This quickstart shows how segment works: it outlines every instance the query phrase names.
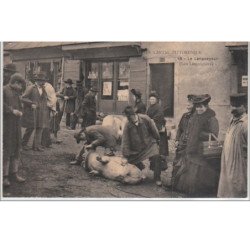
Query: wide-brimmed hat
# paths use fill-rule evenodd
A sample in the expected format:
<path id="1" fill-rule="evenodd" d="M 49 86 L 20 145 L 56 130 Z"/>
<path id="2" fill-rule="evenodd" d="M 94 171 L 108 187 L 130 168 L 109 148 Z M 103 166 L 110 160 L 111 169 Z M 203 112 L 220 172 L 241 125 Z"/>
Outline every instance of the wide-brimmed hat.
<path id="1" fill-rule="evenodd" d="M 45 72 L 42 72 L 34 74 L 33 79 L 34 80 L 47 81 L 48 80 Z"/>
<path id="2" fill-rule="evenodd" d="M 211 96 L 209 94 L 205 94 L 203 95 L 196 95 L 193 100 L 193 103 L 196 104 L 208 104 L 211 100 Z"/>
<path id="3" fill-rule="evenodd" d="M 66 79 L 68 80 L 64 81 L 65 83 L 73 85 L 71 84 L 74 84 L 72 80 L 73 79 Z"/>
<path id="4" fill-rule="evenodd" d="M 7 63 L 4 67 L 4 71 L 16 73 L 17 72 L 16 67 L 16 65 L 12 63 L 8 64 Z"/>
<path id="5" fill-rule="evenodd" d="M 149 95 L 149 99 L 150 97 L 154 97 L 158 99 L 159 99 L 159 96 L 157 92 L 155 91 L 151 91 Z"/>
<path id="6" fill-rule="evenodd" d="M 238 107 L 242 105 L 245 105 L 247 102 L 247 94 L 245 93 L 237 93 L 239 94 L 234 94 L 230 95 L 230 104 L 233 106 Z"/>
<path id="7" fill-rule="evenodd" d="M 136 96 L 139 97 L 141 97 L 142 94 L 140 90 L 138 89 L 131 89 L 131 93 Z"/>
<path id="8" fill-rule="evenodd" d="M 22 84 L 22 85 L 26 84 L 26 82 L 22 75 L 19 73 L 15 73 L 11 76 L 10 80 L 10 84 L 15 84 L 13 83 L 18 82 Z"/>
<path id="9" fill-rule="evenodd" d="M 99 91 L 96 87 L 92 87 L 91 86 L 90 91 L 95 92 L 99 92 Z"/>
<path id="10" fill-rule="evenodd" d="M 132 106 L 129 106 L 125 107 L 125 108 L 123 112 L 126 116 L 135 115 L 135 112 Z"/>

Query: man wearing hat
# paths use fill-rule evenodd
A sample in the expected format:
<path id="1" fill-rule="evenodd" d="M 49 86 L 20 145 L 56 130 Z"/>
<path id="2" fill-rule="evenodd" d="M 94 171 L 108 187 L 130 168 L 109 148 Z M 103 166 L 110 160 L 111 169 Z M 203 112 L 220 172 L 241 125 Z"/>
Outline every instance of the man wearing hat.
<path id="1" fill-rule="evenodd" d="M 16 67 L 16 65 L 12 63 L 8 64 L 7 63 L 4 67 L 4 71 L 3 78 L 4 78 L 3 85 L 7 85 L 9 83 L 11 75 L 12 75 L 17 72 Z"/>
<path id="2" fill-rule="evenodd" d="M 57 96 L 64 100 L 64 102 L 63 109 L 66 114 L 66 127 L 69 129 L 71 129 L 70 124 L 71 126 L 71 114 L 73 114 L 75 110 L 75 106 L 76 92 L 72 86 L 73 85 L 73 81 L 71 79 L 67 79 L 65 82 L 66 85 L 62 90 Z"/>
<path id="3" fill-rule="evenodd" d="M 146 107 L 144 103 L 142 102 L 141 97 L 142 95 L 139 89 L 131 89 L 131 93 L 134 95 L 135 103 L 134 107 L 135 113 L 139 113 L 144 114 L 146 113 Z"/>
<path id="4" fill-rule="evenodd" d="M 231 94 L 230 98 L 232 118 L 228 129 L 226 133 L 222 155 L 221 160 L 221 169 L 218 192 L 218 198 L 242 198 L 247 197 L 247 145 L 248 141 L 247 139 L 248 127 L 247 104 L 247 95 L 243 93 L 232 95 Z"/>
<path id="5" fill-rule="evenodd" d="M 82 115 L 82 103 L 85 97 L 89 90 L 85 87 L 83 81 L 84 77 L 82 75 L 83 79 L 79 81 L 77 81 L 76 86 L 76 94 L 75 107 L 75 111 L 73 115 L 73 118 L 71 126 L 72 129 L 75 129 L 77 123 L 79 118 L 83 118 Z M 83 120 L 81 126 L 83 129 L 84 125 L 84 121 Z"/>
<path id="6" fill-rule="evenodd" d="M 96 96 L 98 92 L 98 89 L 95 87 L 91 87 L 87 95 L 86 95 L 82 104 L 83 115 L 84 119 L 84 123 L 83 127 L 86 127 L 97 124 L 96 123 L 96 117 L 97 119 L 96 112 Z"/>
<path id="7" fill-rule="evenodd" d="M 3 184 L 5 187 L 10 185 L 10 181 L 23 182 L 26 180 L 18 175 L 19 162 L 21 145 L 21 126 L 22 108 L 20 100 L 20 96 L 22 92 L 23 86 L 25 85 L 25 81 L 21 74 L 15 73 L 11 77 L 8 85 L 3 87 Z"/>
<path id="8" fill-rule="evenodd" d="M 22 119 L 22 125 L 26 130 L 23 137 L 22 142 L 23 149 L 28 150 L 27 145 L 30 138 L 34 129 L 35 129 L 35 132 L 33 144 L 33 150 L 38 151 L 43 151 L 43 146 L 41 145 L 42 133 L 45 128 L 49 128 L 49 116 L 48 97 L 45 88 L 45 83 L 47 80 L 46 75 L 43 71 L 39 73 L 34 75 L 34 79 L 35 83 L 34 85 L 28 86 L 25 92 L 22 97 L 22 101 L 24 105 L 24 113 Z"/>
<path id="9" fill-rule="evenodd" d="M 140 114 L 136 114 L 132 106 L 127 106 L 124 111 L 124 113 L 128 120 L 124 128 L 122 139 L 122 153 L 125 158 L 127 158 L 129 163 L 134 164 L 139 168 L 140 168 L 142 160 L 150 159 L 150 169 L 154 171 L 154 179 L 159 187 L 161 184 L 161 177 L 160 179 L 161 172 L 160 159 L 158 141 L 160 140 L 160 136 L 157 128 L 154 122 L 146 115 Z"/>

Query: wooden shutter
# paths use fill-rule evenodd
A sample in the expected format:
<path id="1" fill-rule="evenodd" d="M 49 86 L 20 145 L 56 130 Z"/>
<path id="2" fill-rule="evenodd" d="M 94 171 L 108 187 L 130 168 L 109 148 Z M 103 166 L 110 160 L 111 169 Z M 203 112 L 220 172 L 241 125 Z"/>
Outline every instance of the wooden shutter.
<path id="1" fill-rule="evenodd" d="M 138 89 L 141 91 L 142 95 L 142 99 L 145 104 L 146 104 L 147 97 L 146 99 L 147 89 L 147 64 L 146 60 L 140 57 L 133 57 L 135 58 L 130 58 L 129 62 L 130 66 L 130 74 L 129 85 L 129 89 L 134 89 L 132 88 Z M 133 102 L 132 100 L 132 96 L 130 93 L 130 104 L 134 103 Z"/>
<path id="2" fill-rule="evenodd" d="M 65 58 L 64 63 L 64 80 L 66 80 L 70 78 L 74 82 L 80 80 L 80 60 L 66 60 Z"/>

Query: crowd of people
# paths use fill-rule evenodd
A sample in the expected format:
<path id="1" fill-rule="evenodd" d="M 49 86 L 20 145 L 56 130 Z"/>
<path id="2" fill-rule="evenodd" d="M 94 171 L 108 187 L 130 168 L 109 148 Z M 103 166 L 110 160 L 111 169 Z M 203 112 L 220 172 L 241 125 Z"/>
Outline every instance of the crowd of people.
<path id="1" fill-rule="evenodd" d="M 33 76 L 33 83 L 28 86 L 22 75 L 17 72 L 13 64 L 4 66 L 4 77 L 3 98 L 4 102 L 3 111 L 3 183 L 5 187 L 10 186 L 12 181 L 21 182 L 26 181 L 18 173 L 21 150 L 31 150 L 27 144 L 34 133 L 32 150 L 43 152 L 44 147 L 50 147 L 52 134 L 57 144 L 61 142 L 57 137 L 63 115 L 66 114 L 66 128 L 71 130 L 76 128 L 76 124 L 80 122 L 81 126 L 80 132 L 75 136 L 78 142 L 84 141 L 84 145 L 74 161 L 69 164 L 76 165 L 81 164 L 85 151 L 91 149 L 95 150 L 99 145 L 109 150 L 106 155 L 113 156 L 119 143 L 119 139 L 111 128 L 96 124 L 97 117 L 96 102 L 96 96 L 98 89 L 92 86 L 86 88 L 83 83 L 83 79 L 76 83 L 76 88 L 72 88 L 73 82 L 70 78 L 65 81 L 65 87 L 57 93 L 52 85 L 47 81 L 45 72 L 41 72 Z M 184 193 L 191 197 L 203 197 L 209 194 L 215 194 L 220 198 L 241 198 L 247 196 L 247 94 L 230 95 L 230 100 L 232 117 L 224 141 L 222 153 L 213 157 L 208 157 L 204 154 L 203 147 L 204 143 L 213 140 L 218 140 L 219 126 L 215 111 L 208 106 L 212 96 L 207 94 L 201 95 L 188 94 L 187 99 L 187 113 L 184 113 L 179 123 L 175 142 L 176 152 L 173 167 L 171 188 Z M 168 145 L 168 134 L 166 128 L 166 123 L 159 96 L 155 91 L 150 92 L 148 109 L 142 100 L 142 94 L 139 89 L 131 89 L 134 99 L 134 106 L 127 106 L 122 113 L 127 119 L 122 133 L 121 144 L 121 153 L 128 162 L 135 165 L 141 170 L 145 168 L 143 161 L 149 159 L 151 169 L 154 173 L 154 180 L 157 186 L 161 186 L 161 172 L 167 168 L 167 164 L 169 152 Z M 21 127 L 26 128 L 22 137 Z"/>

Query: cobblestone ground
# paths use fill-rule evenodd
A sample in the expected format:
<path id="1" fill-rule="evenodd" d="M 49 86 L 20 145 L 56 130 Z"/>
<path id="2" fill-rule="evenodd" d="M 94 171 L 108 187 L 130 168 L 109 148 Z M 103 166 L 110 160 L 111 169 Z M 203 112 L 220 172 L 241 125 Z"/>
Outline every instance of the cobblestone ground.
<path id="1" fill-rule="evenodd" d="M 47 149 L 43 152 L 36 152 L 31 150 L 22 152 L 20 171 L 21 175 L 26 177 L 26 182 L 22 184 L 11 183 L 11 186 L 3 190 L 3 197 L 30 198 L 99 198 L 158 198 L 180 198 L 184 197 L 183 195 L 161 187 L 157 187 L 152 179 L 153 173 L 147 167 L 144 171 L 147 177 L 147 178 L 143 183 L 136 185 L 124 185 L 118 182 L 109 180 L 102 177 L 97 177 L 89 176 L 87 172 L 80 166 L 70 166 L 69 163 L 80 149 L 82 144 L 76 144 L 73 134 L 77 131 L 68 130 L 63 127 L 59 133 L 59 137 L 64 141 L 60 144 L 53 144 L 51 149 Z M 168 182 L 168 174 L 166 171 L 161 173 Z"/>

